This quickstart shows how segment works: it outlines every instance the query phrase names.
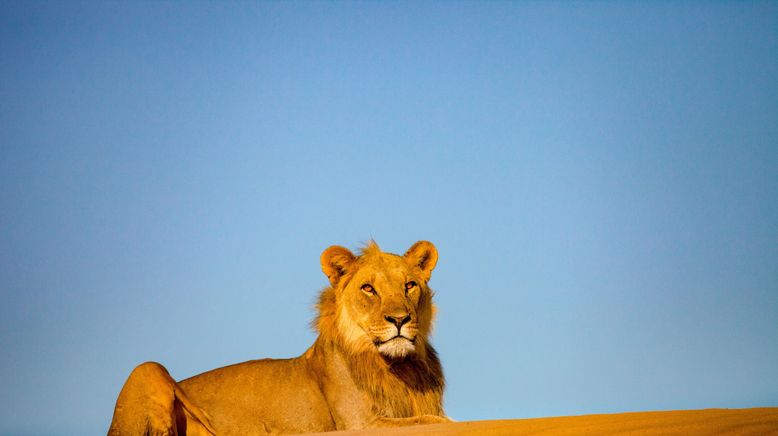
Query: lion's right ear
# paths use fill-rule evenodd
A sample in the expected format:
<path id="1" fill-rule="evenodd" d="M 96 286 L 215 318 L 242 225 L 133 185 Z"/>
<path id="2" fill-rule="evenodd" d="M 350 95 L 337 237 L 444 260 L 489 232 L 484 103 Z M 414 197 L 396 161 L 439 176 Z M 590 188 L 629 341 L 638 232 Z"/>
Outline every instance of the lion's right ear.
<path id="1" fill-rule="evenodd" d="M 332 286 L 335 286 L 338 281 L 343 275 L 347 273 L 349 268 L 356 258 L 348 249 L 340 246 L 331 246 L 324 251 L 321 256 L 320 259 L 322 270 L 329 280 Z"/>

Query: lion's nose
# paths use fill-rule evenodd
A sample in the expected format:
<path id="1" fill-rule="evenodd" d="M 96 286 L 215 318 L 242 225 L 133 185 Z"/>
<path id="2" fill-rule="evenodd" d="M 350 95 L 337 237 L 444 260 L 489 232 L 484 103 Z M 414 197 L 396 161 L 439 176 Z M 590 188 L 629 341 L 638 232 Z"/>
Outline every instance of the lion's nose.
<path id="1" fill-rule="evenodd" d="M 386 315 L 385 318 L 388 322 L 395 324 L 399 330 L 403 325 L 407 323 L 411 320 L 411 316 L 407 314 L 401 315 L 403 316 Z"/>

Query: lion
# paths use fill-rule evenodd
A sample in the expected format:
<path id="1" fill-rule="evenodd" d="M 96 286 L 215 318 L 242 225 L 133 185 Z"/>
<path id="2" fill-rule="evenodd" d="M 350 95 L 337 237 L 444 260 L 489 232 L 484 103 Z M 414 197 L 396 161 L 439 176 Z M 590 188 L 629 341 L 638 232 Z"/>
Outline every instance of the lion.
<path id="1" fill-rule="evenodd" d="M 152 362 L 141 364 L 131 372 L 117 399 L 108 435 L 247 435 L 304 433 L 450 422 L 443 409 L 444 376 L 439 358 L 429 341 L 435 310 L 428 282 L 439 257 L 435 245 L 425 240 L 412 245 L 403 256 L 383 252 L 372 240 L 357 256 L 342 246 L 330 246 L 320 255 L 321 268 L 331 284 L 321 291 L 316 307 L 318 313 L 312 325 L 319 333 L 311 348 L 297 358 L 254 360 L 220 368 L 176 382 L 162 365 Z"/>

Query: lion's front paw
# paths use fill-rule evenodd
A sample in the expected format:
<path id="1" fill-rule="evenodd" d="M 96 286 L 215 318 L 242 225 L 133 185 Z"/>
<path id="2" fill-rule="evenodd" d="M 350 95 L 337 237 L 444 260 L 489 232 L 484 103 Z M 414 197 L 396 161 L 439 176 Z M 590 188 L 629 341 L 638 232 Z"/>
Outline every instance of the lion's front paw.
<path id="1" fill-rule="evenodd" d="M 430 424 L 447 423 L 454 422 L 450 418 L 434 415 L 424 415 L 419 418 L 419 424 Z"/>

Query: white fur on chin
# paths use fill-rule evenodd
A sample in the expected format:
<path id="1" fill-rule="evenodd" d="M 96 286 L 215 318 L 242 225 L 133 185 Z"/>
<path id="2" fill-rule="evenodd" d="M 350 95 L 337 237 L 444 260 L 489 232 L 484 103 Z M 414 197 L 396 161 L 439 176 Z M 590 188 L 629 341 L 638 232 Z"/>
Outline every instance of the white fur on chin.
<path id="1" fill-rule="evenodd" d="M 409 340 L 402 337 L 397 337 L 379 345 L 377 350 L 384 356 L 395 359 L 399 358 L 403 358 L 415 352 L 415 345 Z"/>

